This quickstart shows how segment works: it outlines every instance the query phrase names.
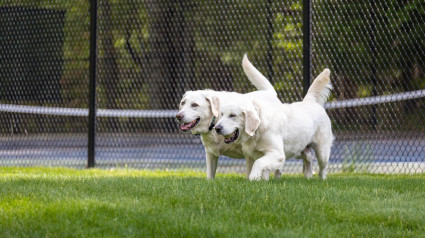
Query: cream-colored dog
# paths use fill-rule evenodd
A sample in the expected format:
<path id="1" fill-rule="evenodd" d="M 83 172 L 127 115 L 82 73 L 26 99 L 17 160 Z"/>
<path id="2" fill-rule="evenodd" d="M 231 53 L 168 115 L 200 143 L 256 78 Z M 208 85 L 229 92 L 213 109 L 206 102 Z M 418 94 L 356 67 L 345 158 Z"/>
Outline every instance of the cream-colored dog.
<path id="1" fill-rule="evenodd" d="M 220 108 L 220 104 L 224 102 L 229 102 L 237 100 L 248 100 L 258 98 L 268 102 L 280 103 L 276 92 L 270 83 L 251 63 L 245 55 L 242 61 L 243 69 L 251 83 L 259 90 L 245 94 L 230 92 L 207 90 L 189 91 L 185 93 L 180 103 L 179 110 L 176 118 L 180 124 L 180 129 L 184 132 L 190 132 L 201 135 L 201 139 L 205 149 L 206 156 L 207 178 L 214 179 L 216 171 L 219 155 L 224 155 L 232 158 L 241 159 L 245 158 L 242 152 L 240 144 L 228 144 L 223 141 L 223 136 L 219 135 L 213 130 Z"/>
<path id="2" fill-rule="evenodd" d="M 261 98 L 248 100 L 232 101 L 221 106 L 219 120 L 215 127 L 216 132 L 225 136 L 224 143 L 241 145 L 244 156 L 252 166 L 252 171 L 248 171 L 250 180 L 268 179 L 270 172 L 275 172 L 278 177 L 281 172 L 286 158 L 303 157 L 304 175 L 308 178 L 312 178 L 312 159 L 311 148 L 315 151 L 319 166 L 319 178 L 326 179 L 326 169 L 333 141 L 331 122 L 323 106 L 329 96 L 331 88 L 329 75 L 331 70 L 326 69 L 314 80 L 303 101 L 290 104 L 284 104 L 266 101 Z"/>

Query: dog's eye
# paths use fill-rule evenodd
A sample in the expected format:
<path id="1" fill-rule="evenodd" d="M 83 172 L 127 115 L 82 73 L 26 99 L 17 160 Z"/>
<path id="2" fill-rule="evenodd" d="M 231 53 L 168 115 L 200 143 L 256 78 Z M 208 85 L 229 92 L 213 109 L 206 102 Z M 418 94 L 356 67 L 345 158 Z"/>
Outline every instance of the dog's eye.
<path id="1" fill-rule="evenodd" d="M 231 114 L 230 113 L 229 118 L 233 118 L 237 116 L 235 114 Z"/>
<path id="2" fill-rule="evenodd" d="M 194 103 L 190 106 L 194 107 L 198 107 L 199 105 L 195 103 Z"/>
<path id="3" fill-rule="evenodd" d="M 181 102 L 181 106 L 182 106 L 186 103 L 184 102 L 185 101 Z"/>

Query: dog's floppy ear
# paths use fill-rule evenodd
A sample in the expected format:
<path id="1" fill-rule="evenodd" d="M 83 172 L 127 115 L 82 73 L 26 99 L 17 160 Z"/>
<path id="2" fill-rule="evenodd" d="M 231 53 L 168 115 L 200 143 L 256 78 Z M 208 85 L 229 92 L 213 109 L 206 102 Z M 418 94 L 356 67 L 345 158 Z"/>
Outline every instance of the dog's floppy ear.
<path id="1" fill-rule="evenodd" d="M 208 95 L 207 97 L 206 95 L 206 99 L 210 104 L 211 109 L 213 116 L 217 117 L 219 116 L 220 102 L 219 98 L 216 96 L 212 95 Z"/>
<path id="2" fill-rule="evenodd" d="M 244 109 L 243 112 L 245 119 L 245 131 L 248 135 L 253 136 L 255 132 L 258 128 L 261 122 L 258 111 L 253 109 Z"/>

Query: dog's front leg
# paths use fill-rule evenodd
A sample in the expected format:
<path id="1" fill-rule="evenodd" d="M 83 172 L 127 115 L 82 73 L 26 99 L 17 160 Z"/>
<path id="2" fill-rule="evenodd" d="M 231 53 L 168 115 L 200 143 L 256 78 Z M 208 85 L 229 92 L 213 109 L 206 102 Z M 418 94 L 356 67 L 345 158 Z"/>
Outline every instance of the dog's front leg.
<path id="1" fill-rule="evenodd" d="M 249 175 L 251 174 L 252 168 L 255 161 L 254 159 L 247 157 L 246 158 L 246 178 L 249 179 Z"/>
<path id="2" fill-rule="evenodd" d="M 251 172 L 249 178 L 251 180 L 259 180 L 263 179 L 267 180 L 269 179 L 270 171 L 276 172 L 274 171 L 278 170 L 281 171 L 284 163 L 285 161 L 285 155 L 282 153 L 273 152 L 271 153 L 267 153 L 262 157 L 260 159 L 256 160 L 254 164 Z"/>
<path id="3" fill-rule="evenodd" d="M 206 155 L 206 159 L 207 175 L 207 179 L 214 179 L 215 177 L 218 161 L 218 156 L 214 155 L 215 154 L 209 153 L 207 151 Z"/>
<path id="4" fill-rule="evenodd" d="M 281 177 L 282 173 L 282 169 L 278 169 L 276 170 L 275 171 L 275 179 L 279 179 Z"/>

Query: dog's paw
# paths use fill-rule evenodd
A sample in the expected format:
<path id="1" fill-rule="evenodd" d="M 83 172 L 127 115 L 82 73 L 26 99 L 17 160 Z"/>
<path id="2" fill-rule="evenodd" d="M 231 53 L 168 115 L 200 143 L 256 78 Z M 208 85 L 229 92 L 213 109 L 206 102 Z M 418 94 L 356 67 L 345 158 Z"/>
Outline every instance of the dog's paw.
<path id="1" fill-rule="evenodd" d="M 262 172 L 260 171 L 252 171 L 250 175 L 249 176 L 249 180 L 252 181 L 257 181 L 262 180 Z"/>
<path id="2" fill-rule="evenodd" d="M 327 176 L 327 175 L 326 171 L 320 171 L 319 174 L 319 178 L 323 180 L 325 180 Z"/>

